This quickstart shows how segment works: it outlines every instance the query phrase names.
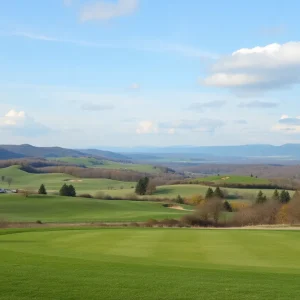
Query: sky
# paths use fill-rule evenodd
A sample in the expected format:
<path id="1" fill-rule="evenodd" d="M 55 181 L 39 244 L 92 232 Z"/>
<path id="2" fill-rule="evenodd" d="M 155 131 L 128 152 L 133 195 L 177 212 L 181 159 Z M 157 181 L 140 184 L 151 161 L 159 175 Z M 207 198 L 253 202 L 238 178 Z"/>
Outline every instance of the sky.
<path id="1" fill-rule="evenodd" d="M 214 145 L 271 144 L 300 143 L 300 53 L 299 18 L 300 2 L 295 0 L 278 1 L 200 0 L 42 0 L 2 0 L 0 12 L 0 128 L 1 144 L 33 144 L 39 146 L 59 146 L 76 148 L 190 145 L 197 146 Z"/>

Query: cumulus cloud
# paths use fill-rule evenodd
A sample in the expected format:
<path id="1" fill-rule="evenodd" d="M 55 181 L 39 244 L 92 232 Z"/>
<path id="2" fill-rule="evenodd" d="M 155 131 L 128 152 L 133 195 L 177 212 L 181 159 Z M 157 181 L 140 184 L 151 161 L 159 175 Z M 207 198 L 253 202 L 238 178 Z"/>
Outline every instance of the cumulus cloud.
<path id="1" fill-rule="evenodd" d="M 98 20 L 108 20 L 113 18 L 132 14 L 137 10 L 138 6 L 138 0 L 118 0 L 117 2 L 101 1 L 96 2 L 87 4 L 82 8 L 81 15 L 81 20 L 85 22 L 85 21 Z"/>
<path id="2" fill-rule="evenodd" d="M 157 133 L 158 131 L 158 129 L 155 123 L 151 121 L 141 121 L 138 125 L 137 130 L 136 128 L 136 133 L 141 134 L 146 134 Z"/>
<path id="3" fill-rule="evenodd" d="M 289 133 L 300 133 L 300 116 L 294 117 L 290 117 L 287 115 L 282 115 L 282 116 L 275 126 L 274 124 L 272 128 L 273 131 L 279 131 Z"/>
<path id="4" fill-rule="evenodd" d="M 271 44 L 263 47 L 245 48 L 240 49 L 234 52 L 230 55 L 219 59 L 212 67 L 210 75 L 200 82 L 206 85 L 211 86 L 231 88 L 247 88 L 265 90 L 284 87 L 300 83 L 300 42 L 290 42 L 283 44 Z"/>
<path id="5" fill-rule="evenodd" d="M 245 103 L 241 103 L 237 106 L 244 108 L 274 108 L 278 106 L 278 103 L 273 102 L 259 101 L 253 101 Z"/>
<path id="6" fill-rule="evenodd" d="M 21 136 L 34 136 L 43 135 L 48 133 L 52 130 L 47 127 L 37 122 L 31 117 L 27 115 L 24 111 L 17 111 L 12 109 L 6 114 L 2 117 L 0 117 L 0 130 L 5 130 L 10 132 L 11 134 Z"/>
<path id="7" fill-rule="evenodd" d="M 196 110 L 200 111 L 211 108 L 218 108 L 224 106 L 226 103 L 226 101 L 222 100 L 212 100 L 214 101 L 202 102 L 192 103 L 189 108 L 191 110 Z"/>
<path id="8" fill-rule="evenodd" d="M 110 110 L 114 109 L 114 106 L 111 104 L 102 104 L 88 103 L 84 103 L 83 105 L 82 103 L 81 109 L 87 111 L 97 111 Z"/>

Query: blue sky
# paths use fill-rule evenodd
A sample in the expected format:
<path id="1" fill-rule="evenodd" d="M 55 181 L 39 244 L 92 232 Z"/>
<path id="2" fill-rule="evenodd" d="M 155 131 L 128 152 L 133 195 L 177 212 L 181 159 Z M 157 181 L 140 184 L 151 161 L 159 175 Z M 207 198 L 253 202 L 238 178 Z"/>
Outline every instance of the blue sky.
<path id="1" fill-rule="evenodd" d="M 12 0 L 2 1 L 0 13 L 0 132 L 3 143 L 31 143 L 37 145 L 75 147 L 109 146 L 226 145 L 269 143 L 273 144 L 298 143 L 300 136 L 300 45 L 298 12 L 300 8 L 300 2 L 291 0 L 278 3 L 271 1 L 250 1 L 146 0 L 109 0 L 105 1 L 69 0 Z"/>

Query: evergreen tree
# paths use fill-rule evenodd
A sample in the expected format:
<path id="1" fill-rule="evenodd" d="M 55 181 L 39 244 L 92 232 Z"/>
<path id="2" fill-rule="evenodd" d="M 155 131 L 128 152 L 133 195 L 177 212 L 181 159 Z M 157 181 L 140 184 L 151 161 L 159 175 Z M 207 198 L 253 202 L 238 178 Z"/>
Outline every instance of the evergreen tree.
<path id="1" fill-rule="evenodd" d="M 147 193 L 147 189 L 149 184 L 149 178 L 147 177 L 143 177 L 145 178 L 140 179 L 137 184 L 135 190 L 136 194 L 141 195 L 145 195 Z"/>
<path id="2" fill-rule="evenodd" d="M 284 204 L 288 203 L 291 199 L 289 192 L 285 190 L 283 190 L 280 194 L 280 199 L 279 199 L 282 204 Z"/>
<path id="3" fill-rule="evenodd" d="M 206 193 L 205 198 L 206 199 L 210 199 L 214 197 L 214 193 L 211 187 L 209 187 Z"/>
<path id="4" fill-rule="evenodd" d="M 182 198 L 179 194 L 175 200 L 176 203 L 180 204 L 184 204 L 184 198 Z"/>
<path id="5" fill-rule="evenodd" d="M 68 187 L 65 183 L 61 188 L 59 192 L 60 196 L 68 196 Z"/>
<path id="6" fill-rule="evenodd" d="M 280 196 L 278 191 L 276 188 L 273 194 L 272 199 L 272 200 L 277 201 L 281 200 L 280 199 Z"/>
<path id="7" fill-rule="evenodd" d="M 233 210 L 231 204 L 226 200 L 224 203 L 224 207 L 225 211 L 230 212 L 234 211 Z"/>
<path id="8" fill-rule="evenodd" d="M 213 195 L 215 198 L 223 199 L 224 197 L 224 195 L 222 191 L 219 187 L 217 187 L 214 192 Z"/>
<path id="9" fill-rule="evenodd" d="M 264 193 L 260 190 L 257 196 L 256 201 L 257 204 L 261 204 L 266 202 L 267 201 L 267 197 L 263 194 Z"/>
<path id="10" fill-rule="evenodd" d="M 38 194 L 43 195 L 47 195 L 47 192 L 45 187 L 44 184 L 42 184 L 39 189 Z"/>
<path id="11" fill-rule="evenodd" d="M 69 185 L 67 188 L 68 192 L 68 196 L 71 197 L 76 197 L 76 191 L 73 185 Z"/>

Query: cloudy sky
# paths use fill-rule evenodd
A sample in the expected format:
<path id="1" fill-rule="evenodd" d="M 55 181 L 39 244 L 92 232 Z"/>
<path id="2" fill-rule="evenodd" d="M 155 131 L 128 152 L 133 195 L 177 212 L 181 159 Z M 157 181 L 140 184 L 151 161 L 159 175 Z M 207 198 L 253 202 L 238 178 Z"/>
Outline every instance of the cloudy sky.
<path id="1" fill-rule="evenodd" d="M 279 2 L 267 0 L 262 1 L 216 0 L 207 1 L 189 0 L 102 0 L 12 0 L 0 2 L 0 125 L 1 143 L 28 143 L 47 146 L 54 145 L 69 147 L 133 146 L 144 145 L 156 146 L 179 145 L 229 145 L 266 143 L 279 144 L 300 142 L 300 68 L 299 1 L 288 0 Z"/>

